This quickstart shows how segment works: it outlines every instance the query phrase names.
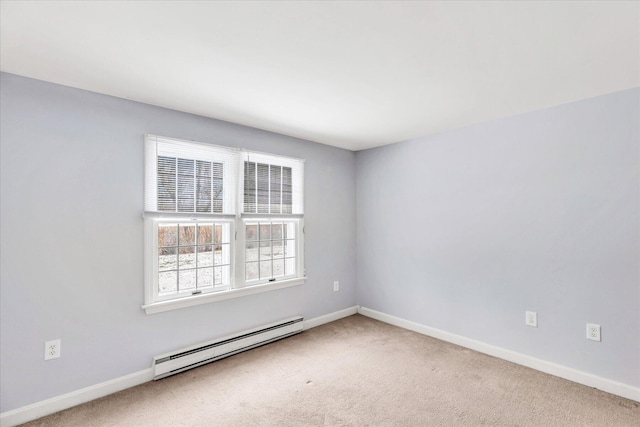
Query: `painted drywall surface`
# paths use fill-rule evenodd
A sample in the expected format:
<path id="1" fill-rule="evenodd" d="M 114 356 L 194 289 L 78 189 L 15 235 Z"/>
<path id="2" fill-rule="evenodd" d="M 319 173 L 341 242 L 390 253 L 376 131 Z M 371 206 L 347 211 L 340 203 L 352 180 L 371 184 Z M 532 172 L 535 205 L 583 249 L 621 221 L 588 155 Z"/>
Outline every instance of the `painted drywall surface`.
<path id="1" fill-rule="evenodd" d="M 312 318 L 355 305 L 355 153 L 197 116 L 6 74 L 1 74 L 1 296 L 1 394 L 1 413 L 151 367 L 152 356 L 293 315 Z M 140 307 L 143 303 L 143 137 L 145 133 L 188 139 L 305 158 L 306 285 L 147 316 Z M 62 358 L 43 361 L 45 340 L 62 339 Z M 332 292 L 333 280 L 340 280 L 340 292 Z"/>
<path id="2" fill-rule="evenodd" d="M 625 91 L 357 153 L 357 252 L 358 304 L 419 323 L 634 386 L 640 386 L 639 169 L 639 88 Z M 586 341 L 586 322 L 602 325 L 602 342 Z M 525 326 L 525 310 L 537 311 L 539 328 Z"/>

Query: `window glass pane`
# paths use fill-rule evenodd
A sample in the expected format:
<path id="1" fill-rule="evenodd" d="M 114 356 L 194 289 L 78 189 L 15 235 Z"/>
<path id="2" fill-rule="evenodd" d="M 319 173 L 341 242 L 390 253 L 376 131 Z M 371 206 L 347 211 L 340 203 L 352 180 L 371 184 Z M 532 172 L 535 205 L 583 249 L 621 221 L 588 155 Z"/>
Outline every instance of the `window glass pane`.
<path id="1" fill-rule="evenodd" d="M 256 213 L 256 164 L 253 162 L 246 162 L 245 160 L 244 167 L 244 212 L 251 213 Z"/>
<path id="2" fill-rule="evenodd" d="M 246 280 L 248 281 L 253 280 L 257 280 L 259 277 L 259 267 L 258 262 L 249 262 L 247 263 L 246 264 Z"/>
<path id="3" fill-rule="evenodd" d="M 260 241 L 259 246 L 260 244 L 260 250 L 259 254 L 260 260 L 264 260 L 271 259 L 272 254 L 271 253 L 271 242 L 269 241 Z"/>
<path id="4" fill-rule="evenodd" d="M 179 270 L 190 268 L 196 268 L 195 261 L 196 261 L 195 254 L 195 246 L 190 246 L 186 247 L 179 247 Z"/>
<path id="5" fill-rule="evenodd" d="M 193 212 L 193 199 L 183 199 L 179 198 L 178 201 L 178 211 L 181 212 Z"/>
<path id="6" fill-rule="evenodd" d="M 278 259 L 273 261 L 273 277 L 280 277 L 285 275 L 285 270 L 284 259 Z"/>
<path id="7" fill-rule="evenodd" d="M 169 271 L 167 272 L 163 272 L 159 273 L 159 295 L 175 293 L 177 290 L 177 271 Z"/>
<path id="8" fill-rule="evenodd" d="M 221 279 L 221 285 L 225 285 L 230 283 L 230 275 L 231 277 L 230 271 L 230 267 L 231 266 L 228 265 L 220 267 Z"/>
<path id="9" fill-rule="evenodd" d="M 260 277 L 261 279 L 270 278 L 272 277 L 272 264 L 270 260 L 268 261 L 262 261 L 258 264 L 260 264 Z"/>
<path id="10" fill-rule="evenodd" d="M 218 246 L 216 252 L 216 265 L 229 265 L 230 263 L 230 259 L 231 253 L 230 244 L 226 243 Z"/>
<path id="11" fill-rule="evenodd" d="M 281 185 L 282 167 L 278 166 L 270 165 L 270 213 L 281 213 Z"/>
<path id="12" fill-rule="evenodd" d="M 212 267 L 214 262 L 213 247 L 210 245 L 206 246 L 199 246 L 197 249 L 198 253 L 197 254 L 197 264 L 198 268 L 205 267 Z"/>
<path id="13" fill-rule="evenodd" d="M 195 164 L 194 160 L 178 158 L 178 212 L 194 212 L 194 196 L 195 192 L 194 183 L 194 178 Z"/>
<path id="14" fill-rule="evenodd" d="M 214 243 L 218 243 L 217 244 L 225 242 L 225 239 L 223 239 L 223 228 L 226 227 L 228 228 L 228 225 L 219 224 L 215 224 L 215 233 L 213 237 L 214 239 Z"/>
<path id="15" fill-rule="evenodd" d="M 176 211 L 176 158 L 168 157 L 158 156 L 157 161 L 157 194 L 158 200 L 157 202 L 159 211 Z"/>
<path id="16" fill-rule="evenodd" d="M 199 160 L 196 160 L 195 164 L 196 168 L 196 177 L 211 180 L 212 174 L 212 166 L 211 162 Z"/>
<path id="17" fill-rule="evenodd" d="M 260 240 L 262 241 L 271 239 L 271 224 L 269 223 L 261 223 L 260 226 Z"/>
<path id="18" fill-rule="evenodd" d="M 208 213 L 212 211 L 211 205 L 211 201 L 210 197 L 204 198 L 202 197 L 203 193 L 205 194 L 209 194 L 211 190 L 210 182 L 203 182 L 201 178 L 197 178 L 197 186 L 196 207 L 196 211 L 202 213 Z"/>
<path id="19" fill-rule="evenodd" d="M 160 224 L 158 227 L 158 245 L 162 247 L 163 246 L 177 246 L 177 224 Z"/>
<path id="20" fill-rule="evenodd" d="M 286 259 L 285 260 L 285 273 L 287 276 L 296 274 L 296 262 L 295 258 L 288 258 Z"/>
<path id="21" fill-rule="evenodd" d="M 199 268 L 197 271 L 197 285 L 198 289 L 204 289 L 208 288 L 213 287 L 214 283 L 214 275 L 213 268 Z"/>
<path id="22" fill-rule="evenodd" d="M 284 240 L 285 250 L 285 257 L 295 257 L 296 253 L 295 240 L 286 240 L 285 242 Z"/>
<path id="23" fill-rule="evenodd" d="M 257 261 L 259 260 L 258 255 L 258 243 L 256 242 L 247 242 L 246 245 L 246 255 L 245 253 L 246 262 L 250 262 Z"/>
<path id="24" fill-rule="evenodd" d="M 283 237 L 283 224 L 279 223 L 273 223 L 271 227 L 271 239 L 276 240 L 281 240 Z"/>
<path id="25" fill-rule="evenodd" d="M 282 213 L 292 213 L 292 172 L 291 168 L 287 167 L 282 167 Z"/>
<path id="26" fill-rule="evenodd" d="M 189 270 L 179 271 L 179 291 L 195 290 L 196 284 L 196 270 Z"/>
<path id="27" fill-rule="evenodd" d="M 247 224 L 245 228 L 246 232 L 246 239 L 247 241 L 251 241 L 258 240 L 258 225 L 256 224 Z"/>
<path id="28" fill-rule="evenodd" d="M 211 189 L 212 185 L 211 170 L 211 163 L 209 162 L 197 160 L 196 163 L 196 212 L 211 212 Z"/>
<path id="29" fill-rule="evenodd" d="M 195 168 L 195 160 L 191 159 L 178 158 L 178 175 L 181 176 L 189 177 L 193 180 Z"/>
<path id="30" fill-rule="evenodd" d="M 176 169 L 176 158 L 174 157 L 158 156 L 157 161 L 157 171 L 158 175 L 173 175 L 175 179 Z"/>
<path id="31" fill-rule="evenodd" d="M 215 285 L 221 285 L 224 283 L 223 278 L 223 269 L 226 267 L 216 267 L 214 268 L 215 274 Z"/>
<path id="32" fill-rule="evenodd" d="M 279 241 L 274 240 L 273 242 L 272 240 L 272 257 L 275 258 L 282 258 L 285 256 L 284 251 L 284 242 L 281 240 L 277 240 Z"/>
<path id="33" fill-rule="evenodd" d="M 180 225 L 179 244 L 180 246 L 193 245 L 195 244 L 195 233 L 196 225 Z"/>
<path id="34" fill-rule="evenodd" d="M 197 244 L 211 244 L 213 241 L 213 224 L 198 224 L 198 229 Z"/>
<path id="35" fill-rule="evenodd" d="M 167 248 L 159 248 L 159 253 L 158 266 L 159 271 L 176 270 L 177 268 L 177 247 L 169 247 Z"/>
<path id="36" fill-rule="evenodd" d="M 288 239 L 295 239 L 296 235 L 296 227 L 294 223 L 287 223 L 285 224 L 284 225 L 283 234 L 283 238 Z"/>
<path id="37" fill-rule="evenodd" d="M 258 201 L 257 212 L 260 213 L 269 213 L 269 164 L 257 164 L 257 203 Z"/>
<path id="38" fill-rule="evenodd" d="M 213 208 L 213 212 L 218 213 L 222 213 L 223 211 L 223 165 L 222 163 L 212 163 L 212 193 L 211 193 Z"/>

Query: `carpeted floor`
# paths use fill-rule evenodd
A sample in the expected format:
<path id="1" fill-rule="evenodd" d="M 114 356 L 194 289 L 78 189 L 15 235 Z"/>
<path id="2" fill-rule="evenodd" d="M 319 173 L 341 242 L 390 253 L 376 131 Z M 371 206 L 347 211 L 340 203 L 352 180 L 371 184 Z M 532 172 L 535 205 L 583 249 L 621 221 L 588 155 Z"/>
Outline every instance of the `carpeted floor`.
<path id="1" fill-rule="evenodd" d="M 625 399 L 361 316 L 357 315 L 311 329 L 299 335 L 171 377 L 132 388 L 32 422 L 27 426 L 392 426 L 640 426 L 640 403 Z"/>

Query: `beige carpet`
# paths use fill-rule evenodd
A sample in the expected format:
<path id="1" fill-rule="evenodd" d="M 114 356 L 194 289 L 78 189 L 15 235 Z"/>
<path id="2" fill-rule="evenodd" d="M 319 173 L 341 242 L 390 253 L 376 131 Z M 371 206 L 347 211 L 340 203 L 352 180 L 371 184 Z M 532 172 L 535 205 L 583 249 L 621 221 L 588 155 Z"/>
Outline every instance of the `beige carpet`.
<path id="1" fill-rule="evenodd" d="M 365 426 L 479 426 L 640 426 L 640 404 L 580 385 L 361 316 L 356 315 L 303 332 L 299 335 L 213 363 L 163 380 L 149 383 L 31 422 L 29 426 Z"/>

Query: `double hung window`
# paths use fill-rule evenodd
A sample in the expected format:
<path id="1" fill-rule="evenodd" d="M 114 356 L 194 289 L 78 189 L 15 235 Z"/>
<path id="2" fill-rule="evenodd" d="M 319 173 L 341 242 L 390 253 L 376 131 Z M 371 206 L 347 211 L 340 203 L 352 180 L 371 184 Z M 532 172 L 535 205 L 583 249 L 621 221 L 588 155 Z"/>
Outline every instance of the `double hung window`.
<path id="1" fill-rule="evenodd" d="M 216 287 L 224 287 L 230 283 L 231 271 L 231 257 L 230 224 L 226 222 L 210 222 L 206 220 L 200 221 L 167 222 L 158 221 L 157 227 L 158 267 L 158 297 L 168 299 L 181 294 L 198 294 L 205 290 L 212 290 Z"/>
<path id="2" fill-rule="evenodd" d="M 275 221 L 267 220 L 246 220 L 245 225 L 245 278 L 246 282 L 270 280 L 286 277 L 295 277 L 297 273 L 296 228 L 296 222 L 279 219 Z"/>
<path id="3" fill-rule="evenodd" d="M 199 143 L 146 135 L 145 143 L 145 311 L 152 313 L 300 284 L 304 282 L 303 245 L 303 160 Z"/>
<path id="4" fill-rule="evenodd" d="M 244 259 L 245 283 L 262 283 L 300 276 L 301 265 L 300 258 L 301 225 L 303 210 L 302 173 L 302 163 L 298 160 L 258 153 L 243 153 L 243 172 L 242 223 L 245 248 Z"/>

